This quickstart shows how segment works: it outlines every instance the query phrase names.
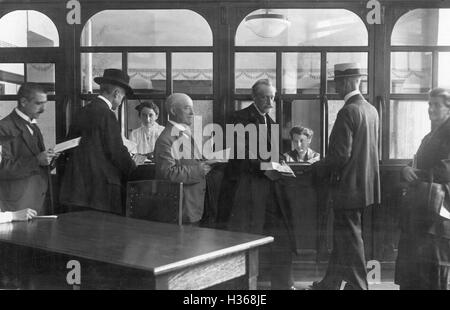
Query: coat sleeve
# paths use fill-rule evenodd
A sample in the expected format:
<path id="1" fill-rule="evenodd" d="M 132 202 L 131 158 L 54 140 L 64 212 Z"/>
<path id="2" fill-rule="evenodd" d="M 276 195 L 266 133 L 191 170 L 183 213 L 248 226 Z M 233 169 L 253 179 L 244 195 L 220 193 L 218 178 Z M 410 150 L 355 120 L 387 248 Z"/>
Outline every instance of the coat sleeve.
<path id="1" fill-rule="evenodd" d="M 119 124 L 112 113 L 110 113 L 103 118 L 101 131 L 104 150 L 106 156 L 113 164 L 116 167 L 122 172 L 123 176 L 128 176 L 136 166 L 124 144 L 121 136 Z"/>
<path id="2" fill-rule="evenodd" d="M 5 180 L 9 180 L 20 179 L 28 177 L 40 171 L 40 167 L 39 162 L 36 156 L 32 155 L 31 153 L 27 156 L 24 155 L 18 156 L 20 154 L 14 154 L 14 143 L 21 143 L 16 140 L 21 138 L 17 136 L 12 140 L 7 142 L 2 145 L 0 167 L 0 179 Z M 4 128 L 0 127 L 0 136 L 8 136 L 8 131 Z"/>
<path id="3" fill-rule="evenodd" d="M 177 162 L 174 158 L 171 151 L 172 145 L 170 139 L 158 139 L 156 143 L 155 150 L 156 174 L 160 176 L 164 179 L 173 182 L 178 182 L 188 184 L 194 184 L 200 182 L 205 178 L 205 174 L 203 169 L 201 165 L 182 165 Z"/>

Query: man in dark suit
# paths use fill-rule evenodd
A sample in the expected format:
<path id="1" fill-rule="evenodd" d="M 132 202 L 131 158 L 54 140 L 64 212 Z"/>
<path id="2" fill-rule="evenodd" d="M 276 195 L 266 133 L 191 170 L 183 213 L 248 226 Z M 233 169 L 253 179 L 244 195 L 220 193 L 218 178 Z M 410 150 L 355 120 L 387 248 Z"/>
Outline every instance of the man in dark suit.
<path id="1" fill-rule="evenodd" d="M 335 65 L 335 76 L 336 90 L 346 103 L 338 114 L 330 136 L 329 149 L 325 158 L 314 164 L 313 168 L 320 179 L 330 181 L 331 194 L 334 211 L 333 248 L 326 274 L 322 281 L 313 283 L 312 289 L 340 289 L 343 280 L 346 284 L 345 289 L 368 289 L 366 265 L 362 235 L 362 214 L 365 207 L 380 203 L 380 191 L 378 145 L 379 120 L 377 110 L 363 98 L 359 90 L 362 75 L 359 64 L 353 63 Z"/>
<path id="2" fill-rule="evenodd" d="M 3 211 L 16 211 L 29 208 L 35 209 L 40 214 L 45 213 L 44 203 L 48 186 L 48 173 L 47 169 L 55 155 L 53 150 L 45 150 L 43 137 L 36 121 L 45 110 L 45 105 L 47 101 L 47 94 L 41 85 L 34 83 L 25 83 L 18 90 L 18 105 L 9 115 L 0 121 L 0 137 L 2 137 L 2 157 L 0 163 L 0 203 Z"/>
<path id="3" fill-rule="evenodd" d="M 155 146 L 156 178 L 183 183 L 183 200 L 182 205 L 183 223 L 197 226 L 203 216 L 206 184 L 205 177 L 212 167 L 201 161 L 202 157 L 199 148 L 200 146 L 196 144 L 191 132 L 190 127 L 193 123 L 194 118 L 193 103 L 190 97 L 185 94 L 180 93 L 176 93 L 169 96 L 166 101 L 166 109 L 169 115 L 169 120 L 167 125 L 158 138 L 156 142 Z"/>
<path id="4" fill-rule="evenodd" d="M 126 95 L 132 94 L 128 75 L 117 69 L 105 69 L 103 77 L 95 77 L 94 81 L 100 85 L 100 95 L 80 110 L 71 127 L 68 135 L 69 139 L 81 137 L 80 144 L 69 154 L 66 164 L 61 186 L 60 203 L 65 206 L 66 211 L 74 211 L 90 209 L 119 214 L 124 214 L 124 194 L 125 188 L 123 184 L 131 171 L 135 168 L 135 164 L 123 143 L 120 126 L 114 112 L 122 103 Z"/>
<path id="5" fill-rule="evenodd" d="M 273 158 L 267 159 L 261 158 L 261 146 L 258 142 L 255 158 L 250 157 L 255 152 L 250 145 L 253 139 L 245 138 L 245 145 L 241 145 L 245 150 L 245 159 L 235 159 L 230 161 L 226 170 L 220 198 L 232 205 L 229 215 L 219 215 L 223 218 L 228 218 L 228 230 L 256 233 L 264 233 L 274 236 L 274 242 L 270 256 L 271 266 L 271 289 L 293 289 L 292 266 L 292 251 L 295 251 L 294 238 L 290 225 L 289 212 L 286 208 L 285 204 L 281 203 L 282 197 L 277 196 L 277 189 L 273 172 L 261 170 L 261 162 L 266 161 L 279 161 Z M 274 98 L 276 90 L 268 80 L 263 79 L 256 82 L 252 88 L 253 104 L 246 108 L 235 112 L 232 121 L 236 125 L 251 126 L 255 125 L 258 138 L 261 130 L 265 130 L 267 134 L 267 150 L 278 143 L 278 136 L 275 141 L 271 141 L 270 137 L 275 124 L 267 113 L 274 107 Z M 223 213 L 225 207 L 222 203 L 219 211 Z"/>

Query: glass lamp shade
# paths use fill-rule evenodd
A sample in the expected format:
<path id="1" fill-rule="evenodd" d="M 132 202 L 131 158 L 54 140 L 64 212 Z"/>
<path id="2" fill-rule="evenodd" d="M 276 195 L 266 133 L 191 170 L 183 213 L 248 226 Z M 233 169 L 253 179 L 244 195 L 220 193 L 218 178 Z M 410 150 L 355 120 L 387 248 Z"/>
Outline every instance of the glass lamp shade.
<path id="1" fill-rule="evenodd" d="M 250 15 L 245 18 L 245 23 L 248 28 L 259 37 L 268 38 L 273 38 L 281 34 L 290 24 L 288 20 L 285 16 L 281 14 L 267 13 L 258 14 Z"/>

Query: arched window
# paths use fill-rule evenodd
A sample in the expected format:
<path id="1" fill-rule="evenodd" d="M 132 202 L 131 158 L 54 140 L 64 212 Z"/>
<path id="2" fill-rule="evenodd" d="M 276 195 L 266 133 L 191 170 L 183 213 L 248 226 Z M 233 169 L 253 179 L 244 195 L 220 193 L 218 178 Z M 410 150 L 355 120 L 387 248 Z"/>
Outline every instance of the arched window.
<path id="1" fill-rule="evenodd" d="M 58 50 L 54 47 L 59 47 L 59 37 L 57 29 L 52 20 L 44 14 L 40 12 L 32 10 L 16 10 L 3 15 L 0 19 L 0 56 L 2 52 L 1 49 L 12 49 L 16 48 L 20 49 L 20 53 L 5 53 L 5 55 L 15 54 L 13 60 L 6 56 L 0 57 L 0 119 L 8 115 L 17 105 L 17 92 L 21 84 L 25 82 L 35 82 L 40 83 L 44 86 L 48 93 L 48 102 L 46 105 L 46 110 L 41 116 L 39 120 L 39 125 L 43 134 L 45 145 L 52 148 L 56 143 L 55 74 L 55 64 L 52 60 L 48 61 L 46 57 L 38 57 L 41 62 L 31 61 L 28 57 L 27 48 L 43 48 L 42 54 L 46 54 L 50 50 Z"/>
<path id="2" fill-rule="evenodd" d="M 427 108 L 428 91 L 437 86 L 450 88 L 450 9 L 415 9 L 401 16 L 394 25 L 391 37 L 391 71 L 389 105 L 388 111 L 389 117 L 389 159 L 408 159 L 412 158 L 423 137 L 430 129 L 430 122 L 428 118 Z M 415 124 L 411 128 L 410 124 Z"/>
<path id="3" fill-rule="evenodd" d="M 259 78 L 269 78 L 277 89 L 277 104 L 271 115 L 281 125 L 283 143 L 280 147 L 283 152 L 291 149 L 289 131 L 293 126 L 298 125 L 309 127 L 315 132 L 311 147 L 325 154 L 328 137 L 337 114 L 343 103 L 334 89 L 334 64 L 345 62 L 359 62 L 366 74 L 368 66 L 368 34 L 366 26 L 360 17 L 351 11 L 343 9 L 266 9 L 253 11 L 243 19 L 237 29 L 235 40 L 235 83 L 234 87 L 235 109 L 240 109 L 251 103 L 251 86 Z M 364 77 L 361 89 L 363 94 L 368 95 L 367 77 Z"/>
<path id="4" fill-rule="evenodd" d="M 0 47 L 59 47 L 59 38 L 57 29 L 53 22 L 44 14 L 33 10 L 17 10 L 6 14 L 0 18 Z"/>
<path id="5" fill-rule="evenodd" d="M 88 20 L 83 29 L 81 39 L 81 80 L 82 98 L 88 99 L 92 93 L 98 92 L 99 85 L 92 81 L 94 77 L 102 75 L 105 68 L 119 68 L 129 73 L 131 79 L 130 83 L 139 99 L 153 99 L 160 109 L 159 123 L 165 123 L 165 113 L 162 100 L 168 95 L 174 92 L 181 92 L 189 94 L 193 98 L 195 113 L 203 115 L 203 125 L 212 121 L 213 79 L 213 38 L 211 28 L 205 19 L 194 11 L 182 9 L 172 10 L 108 10 L 97 13 Z M 126 105 L 126 117 L 123 117 L 125 134 L 138 127 L 139 123 L 137 113 L 134 108 L 138 103 L 137 98 L 131 98 Z"/>

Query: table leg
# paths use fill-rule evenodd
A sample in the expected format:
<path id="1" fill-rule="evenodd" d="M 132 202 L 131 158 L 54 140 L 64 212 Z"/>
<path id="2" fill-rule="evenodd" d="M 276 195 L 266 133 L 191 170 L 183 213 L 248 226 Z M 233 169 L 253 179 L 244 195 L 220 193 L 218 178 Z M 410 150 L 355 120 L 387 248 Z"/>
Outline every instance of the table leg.
<path id="1" fill-rule="evenodd" d="M 259 271 L 259 254 L 258 249 L 251 249 L 247 252 L 246 269 L 247 271 L 245 277 L 245 281 L 246 289 L 252 290 L 256 290 L 257 288 L 257 279 Z"/>

